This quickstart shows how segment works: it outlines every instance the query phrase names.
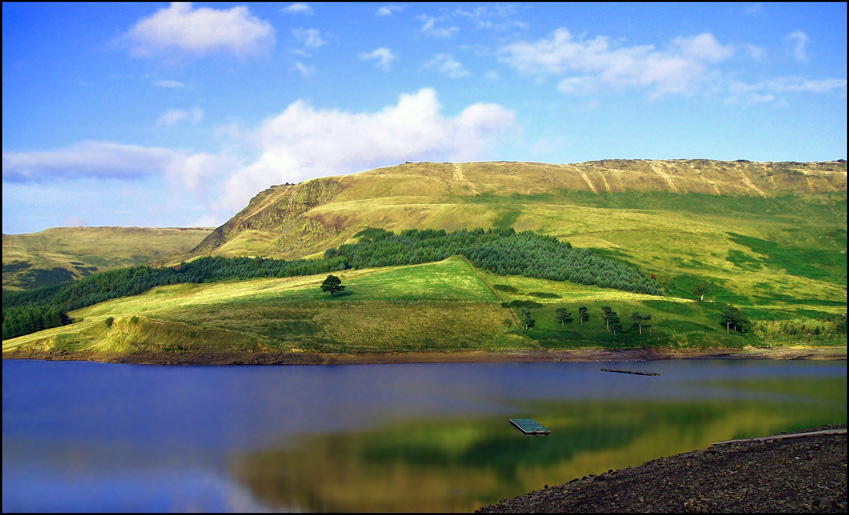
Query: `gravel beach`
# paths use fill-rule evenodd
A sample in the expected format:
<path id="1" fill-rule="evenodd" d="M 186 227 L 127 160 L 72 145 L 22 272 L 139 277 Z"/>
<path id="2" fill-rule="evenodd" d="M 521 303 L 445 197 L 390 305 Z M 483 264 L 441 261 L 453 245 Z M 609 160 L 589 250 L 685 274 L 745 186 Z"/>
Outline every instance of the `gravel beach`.
<path id="1" fill-rule="evenodd" d="M 594 476 L 575 479 L 565 484 L 547 488 L 481 508 L 478 513 L 596 512 L 650 513 L 669 512 L 752 512 L 773 513 L 790 512 L 847 513 L 847 445 L 846 424 L 816 427 L 799 433 L 842 430 L 839 434 L 807 434 L 800 436 L 750 440 L 721 443 L 707 448 L 651 461 L 641 465 Z"/>

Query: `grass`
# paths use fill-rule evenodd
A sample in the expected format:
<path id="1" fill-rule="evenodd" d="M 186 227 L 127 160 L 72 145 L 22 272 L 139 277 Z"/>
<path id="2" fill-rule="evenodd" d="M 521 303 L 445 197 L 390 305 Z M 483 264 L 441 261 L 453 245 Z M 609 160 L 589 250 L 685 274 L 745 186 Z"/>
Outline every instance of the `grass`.
<path id="1" fill-rule="evenodd" d="M 795 338 L 774 334 L 727 334 L 718 319 L 725 304 L 733 304 L 755 321 L 811 320 L 847 312 L 845 163 L 729 163 L 699 160 L 649 161 L 612 160 L 574 165 L 550 165 L 535 163 L 409 163 L 348 176 L 325 178 L 264 191 L 226 225 L 224 245 L 207 251 L 228 255 L 262 255 L 283 258 L 322 255 L 325 249 L 385 230 L 440 228 L 453 230 L 495 226 L 538 231 L 631 264 L 657 277 L 667 293 L 665 298 L 472 270 L 461 258 L 417 266 L 338 272 L 347 290 L 332 302 L 317 288 L 327 275 L 160 288 L 141 296 L 111 301 L 72 314 L 96 322 L 114 315 L 118 328 L 123 317 L 137 315 L 151 320 L 205 330 L 224 331 L 269 348 L 353 350 L 451 348 L 442 339 L 456 339 L 456 348 L 565 348 L 585 346 L 620 347 L 732 347 L 793 343 Z M 71 333 L 93 341 L 106 329 L 76 330 L 76 325 L 5 342 L 3 347 L 40 342 L 48 335 Z M 587 305 L 591 318 L 584 327 L 576 320 L 564 328 L 554 321 L 554 309 L 565 306 L 576 319 L 579 305 Z M 626 331 L 614 336 L 601 326 L 601 305 L 611 305 L 619 314 Z M 531 301 L 539 305 L 530 309 L 537 325 L 525 333 L 517 327 L 520 309 L 501 306 Z M 114 255 L 102 249 L 86 259 L 74 258 L 77 267 L 103 266 Z M 652 315 L 650 335 L 640 334 L 628 318 L 633 311 Z M 4 235 L 4 263 L 12 273 L 25 273 L 24 258 L 6 260 L 8 235 Z M 694 303 L 693 286 L 704 281 L 712 286 L 703 303 Z M 806 338 L 812 343 L 845 342 L 845 337 Z M 132 260 L 145 255 L 138 246 L 122 250 Z M 45 246 L 60 254 L 64 244 L 44 241 Z"/>
<path id="2" fill-rule="evenodd" d="M 672 297 L 660 297 L 589 286 L 515 276 L 503 276 L 473 268 L 465 259 L 455 256 L 439 263 L 338 272 L 346 289 L 332 299 L 319 288 L 327 274 L 301 277 L 165 286 L 137 296 L 116 299 L 72 312 L 75 324 L 3 341 L 3 352 L 42 350 L 61 352 L 92 351 L 106 355 L 119 355 L 140 352 L 315 352 L 319 353 L 562 349 L 588 347 L 623 348 L 667 346 L 678 347 L 743 347 L 773 341 L 777 344 L 794 342 L 772 337 L 772 333 L 726 333 L 719 320 L 720 305 Z M 626 330 L 615 335 L 606 328 L 600 307 L 608 305 L 618 313 Z M 529 305 L 537 326 L 525 331 L 518 326 L 521 306 Z M 555 319 L 555 309 L 565 306 L 575 320 L 563 328 Z M 653 316 L 641 331 L 628 318 L 635 311 Z M 577 320 L 578 306 L 587 306 L 591 319 L 582 325 Z M 773 310 L 791 318 L 799 315 Z M 104 322 L 110 317 L 115 321 L 110 327 Z M 826 335 L 817 341 L 826 345 Z M 842 344 L 839 337 L 832 344 Z"/>
<path id="3" fill-rule="evenodd" d="M 171 228 L 85 227 L 50 228 L 37 233 L 11 235 L 3 234 L 3 290 L 26 289 L 63 283 L 80 278 L 95 272 L 115 268 L 145 264 L 153 260 L 187 252 L 201 241 L 212 229 L 206 228 L 176 229 Z"/>

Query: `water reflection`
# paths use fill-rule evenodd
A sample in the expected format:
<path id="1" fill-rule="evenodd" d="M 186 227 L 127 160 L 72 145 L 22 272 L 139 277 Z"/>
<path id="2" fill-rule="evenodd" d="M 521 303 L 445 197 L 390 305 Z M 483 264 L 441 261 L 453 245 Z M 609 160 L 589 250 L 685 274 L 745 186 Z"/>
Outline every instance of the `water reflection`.
<path id="1" fill-rule="evenodd" d="M 657 378 L 598 372 L 599 364 L 457 364 L 308 367 L 155 367 L 90 363 L 3 361 L 3 511 L 461 511 L 555 483 L 706 446 L 716 441 L 846 421 L 846 362 L 749 362 L 671 361 L 603 365 L 661 373 Z M 525 437 L 507 422 L 508 417 L 532 417 L 553 431 L 549 437 Z"/>
<path id="2" fill-rule="evenodd" d="M 548 436 L 523 436 L 502 417 L 480 417 L 461 420 L 407 422 L 376 430 L 306 436 L 297 446 L 270 448 L 240 456 L 233 464 L 233 475 L 266 504 L 282 506 L 297 506 L 309 511 L 352 511 L 363 512 L 416 511 L 469 511 L 486 504 L 577 477 L 640 464 L 649 460 L 707 446 L 712 443 L 748 435 L 762 435 L 798 427 L 808 427 L 831 422 L 840 409 L 832 402 L 799 405 L 794 403 L 722 400 L 695 401 L 594 401 L 534 403 L 526 409 L 553 432 Z"/>

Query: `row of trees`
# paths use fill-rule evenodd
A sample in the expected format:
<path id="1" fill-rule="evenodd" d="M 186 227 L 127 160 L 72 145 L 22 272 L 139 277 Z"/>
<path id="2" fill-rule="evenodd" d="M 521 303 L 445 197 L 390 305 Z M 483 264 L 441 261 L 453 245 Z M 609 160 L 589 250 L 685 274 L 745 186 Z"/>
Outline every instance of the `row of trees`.
<path id="1" fill-rule="evenodd" d="M 617 313 L 609 306 L 602 306 L 601 308 L 605 319 L 607 330 L 612 331 L 614 335 L 619 331 L 623 331 L 623 326 Z M 568 311 L 566 307 L 559 307 L 555 309 L 555 320 L 561 324 L 561 327 L 565 327 L 565 324 L 573 322 L 572 313 Z M 641 314 L 637 312 L 633 312 L 630 318 L 638 328 L 641 335 L 643 326 L 647 321 L 651 320 L 651 314 Z M 521 314 L 521 323 L 524 330 L 536 326 L 530 309 L 522 309 Z M 578 307 L 578 315 L 581 325 L 585 322 L 589 320 L 588 308 L 585 306 Z"/>

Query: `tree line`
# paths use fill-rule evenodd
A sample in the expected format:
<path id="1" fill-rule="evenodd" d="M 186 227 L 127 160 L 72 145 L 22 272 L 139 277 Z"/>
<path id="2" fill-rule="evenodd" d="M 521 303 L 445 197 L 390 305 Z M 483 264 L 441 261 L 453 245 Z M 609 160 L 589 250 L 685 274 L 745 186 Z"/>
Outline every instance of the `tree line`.
<path id="1" fill-rule="evenodd" d="M 323 258 L 290 260 L 263 258 L 206 256 L 172 267 L 137 266 L 95 273 L 72 283 L 30 290 L 3 293 L 3 340 L 70 323 L 68 312 L 116 298 L 141 294 L 155 287 L 175 284 L 212 282 L 268 277 L 285 277 L 320 274 L 339 270 L 404 265 L 440 261 L 454 255 L 464 255 L 474 266 L 504 275 L 523 275 L 529 277 L 572 282 L 658 295 L 662 295 L 660 284 L 632 266 L 595 255 L 590 250 L 573 248 L 569 243 L 529 231 L 517 232 L 511 229 L 500 229 L 447 232 L 443 230 L 406 230 L 398 234 L 373 228 L 358 243 L 341 245 L 327 250 Z"/>

